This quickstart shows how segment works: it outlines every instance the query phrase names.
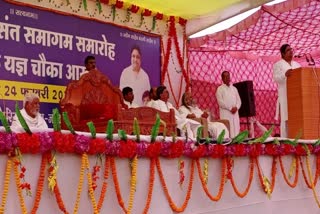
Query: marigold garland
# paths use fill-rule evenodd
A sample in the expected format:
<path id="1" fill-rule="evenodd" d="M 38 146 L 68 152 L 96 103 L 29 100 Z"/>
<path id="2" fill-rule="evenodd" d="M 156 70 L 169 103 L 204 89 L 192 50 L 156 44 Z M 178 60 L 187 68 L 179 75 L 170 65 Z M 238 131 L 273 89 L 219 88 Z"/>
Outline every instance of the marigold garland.
<path id="1" fill-rule="evenodd" d="M 208 158 L 205 158 L 204 162 L 203 171 L 203 175 L 205 183 L 207 184 L 208 180 Z"/>
<path id="2" fill-rule="evenodd" d="M 58 184 L 58 183 L 56 180 L 56 184 L 54 188 L 54 192 L 58 206 L 61 211 L 65 214 L 69 214 L 68 213 L 66 209 L 62 198 L 61 195 Z"/>
<path id="3" fill-rule="evenodd" d="M 156 164 L 162 186 L 165 193 L 167 199 L 169 203 L 172 210 L 176 212 L 183 212 L 186 208 L 190 199 L 192 190 L 193 184 L 194 168 L 195 160 L 192 160 L 191 165 L 190 177 L 189 182 L 188 188 L 185 200 L 182 205 L 181 207 L 177 207 L 177 205 L 173 202 L 172 198 L 169 193 L 166 184 L 162 171 L 161 166 L 159 159 L 160 158 L 156 158 Z"/>
<path id="4" fill-rule="evenodd" d="M 49 190 L 54 191 L 54 187 L 56 186 L 57 174 L 58 168 L 59 168 L 56 160 L 55 153 L 51 154 L 49 163 L 48 174 L 48 184 Z"/>
<path id="5" fill-rule="evenodd" d="M 315 174 L 315 178 L 313 180 L 313 184 L 310 184 L 307 178 L 306 172 L 305 172 L 303 164 L 301 157 L 302 156 L 298 156 L 299 158 L 298 157 L 300 164 L 304 180 L 306 184 L 309 189 L 312 189 L 312 185 L 315 186 L 317 185 L 318 180 L 319 176 L 319 172 L 318 167 L 319 169 L 318 162 L 318 158 L 317 161 L 317 168 Z"/>
<path id="6" fill-rule="evenodd" d="M 16 186 L 17 190 L 20 203 L 21 212 L 24 214 L 27 214 L 27 209 L 25 203 L 24 198 L 22 194 L 22 189 L 20 187 L 20 178 L 18 169 L 18 165 L 16 164 L 14 164 L 14 171 Z M 17 161 L 16 159 L 15 161 Z"/>
<path id="7" fill-rule="evenodd" d="M 319 208 L 320 208 L 320 204 L 318 196 L 315 189 L 315 185 L 314 183 L 316 182 L 312 181 L 312 177 L 313 177 L 312 175 L 309 157 L 310 157 L 310 151 L 307 149 L 306 163 L 307 167 L 308 174 L 311 186 L 311 187 L 313 194 L 315 200 Z M 317 175 L 317 172 L 316 173 Z"/>
<path id="8" fill-rule="evenodd" d="M 271 175 L 272 173 L 271 177 L 272 175 L 270 190 L 270 195 L 273 192 L 275 184 L 276 176 L 276 165 L 277 161 L 276 160 L 276 156 L 273 156 L 272 167 L 271 171 L 272 169 Z M 266 187 L 264 183 L 264 177 L 266 178 L 263 174 L 263 172 L 262 171 L 258 160 L 256 156 L 254 159 L 254 160 L 256 164 L 258 171 L 258 175 L 261 186 L 266 193 Z"/>
<path id="9" fill-rule="evenodd" d="M 286 174 L 284 170 L 284 168 L 282 160 L 282 156 L 279 156 L 279 159 L 281 171 L 283 175 L 283 177 L 287 184 L 292 188 L 296 187 L 296 186 L 298 182 L 299 168 L 299 164 L 296 164 L 295 171 L 295 177 L 293 183 L 290 183 L 289 179 Z M 298 161 L 298 156 L 295 156 L 295 159 L 292 160 L 296 162 L 297 163 Z"/>
<path id="10" fill-rule="evenodd" d="M 101 209 L 104 201 L 106 190 L 107 192 L 107 187 L 108 183 L 107 182 L 109 175 L 109 169 L 110 161 L 110 157 L 106 156 L 105 159 L 104 177 L 103 185 L 102 186 L 100 195 L 99 200 L 97 206 L 98 211 L 100 212 Z"/>
<path id="11" fill-rule="evenodd" d="M 201 171 L 201 167 L 199 159 L 196 160 L 196 162 L 198 170 L 198 174 L 203 188 L 206 194 L 209 198 L 210 200 L 214 201 L 218 201 L 220 200 L 223 193 L 225 183 L 226 173 L 226 168 L 227 164 L 226 162 L 226 158 L 224 158 L 222 159 L 221 174 L 221 179 L 219 188 L 218 192 L 216 196 L 212 196 L 208 189 L 207 184 L 205 181 L 203 174 Z"/>
<path id="12" fill-rule="evenodd" d="M 131 214 L 132 209 L 133 205 L 134 198 L 136 190 L 136 185 L 137 181 L 136 176 L 137 172 L 137 168 L 138 160 L 137 155 L 133 158 L 132 163 L 132 168 L 131 183 L 129 198 L 128 206 L 127 210 L 127 214 Z"/>
<path id="13" fill-rule="evenodd" d="M 110 160 L 111 168 L 114 184 L 117 197 L 118 202 L 120 206 L 123 210 L 126 214 L 127 213 L 127 209 L 125 208 L 123 199 L 121 195 L 120 187 L 118 181 L 117 175 L 117 171 L 115 163 L 114 157 L 111 157 Z"/>
<path id="14" fill-rule="evenodd" d="M 5 208 L 7 200 L 8 192 L 9 190 L 10 178 L 12 167 L 12 163 L 11 159 L 8 159 L 7 161 L 5 175 L 3 190 L 1 203 L 0 212 L 2 214 L 5 212 Z"/>
<path id="15" fill-rule="evenodd" d="M 82 154 L 81 163 L 81 167 L 79 179 L 77 191 L 77 195 L 73 213 L 78 213 L 79 205 L 80 201 L 80 197 L 82 192 L 84 177 L 84 173 L 86 164 L 86 154 Z"/>
<path id="16" fill-rule="evenodd" d="M 182 188 L 183 183 L 185 179 L 184 170 L 184 165 L 185 167 L 184 161 L 181 157 L 178 161 L 178 166 L 179 178 L 179 182 L 178 182 L 181 188 Z"/>
<path id="17" fill-rule="evenodd" d="M 43 154 L 42 156 L 40 169 L 39 176 L 36 191 L 36 196 L 34 200 L 34 204 L 32 209 L 31 214 L 35 214 L 37 211 L 38 210 L 41 199 L 43 188 L 45 177 L 45 172 L 47 160 L 47 153 Z"/>
<path id="18" fill-rule="evenodd" d="M 59 208 L 64 214 L 68 214 L 68 213 L 64 204 L 60 191 L 58 184 L 58 182 L 57 177 L 55 181 L 56 185 L 54 186 L 54 190 L 53 190 L 56 200 L 57 203 Z M 52 158 L 52 154 L 50 153 L 48 153 L 48 157 L 47 162 L 51 162 Z"/>
<path id="19" fill-rule="evenodd" d="M 89 195 L 93 208 L 93 212 L 94 214 L 98 214 L 99 212 L 97 208 L 97 204 L 94 196 L 94 192 L 92 184 L 92 175 L 90 171 L 88 170 L 90 170 L 90 166 L 89 161 L 87 154 L 84 153 L 82 156 L 83 156 L 85 163 L 85 168 L 87 171 L 88 187 Z"/>
<path id="20" fill-rule="evenodd" d="M 230 176 L 230 180 L 233 188 L 235 192 L 238 196 L 242 198 L 246 196 L 248 193 L 250 189 L 252 182 L 253 178 L 254 166 L 254 161 L 252 157 L 250 157 L 250 168 L 249 179 L 246 189 L 245 187 L 245 191 L 241 193 L 238 189 L 235 183 L 232 172 L 231 170 Z"/>
<path id="21" fill-rule="evenodd" d="M 147 214 L 150 207 L 150 205 L 152 197 L 154 183 L 155 167 L 155 158 L 151 158 L 153 159 L 150 159 L 150 174 L 149 181 L 148 194 L 145 207 L 143 211 L 143 214 Z"/>

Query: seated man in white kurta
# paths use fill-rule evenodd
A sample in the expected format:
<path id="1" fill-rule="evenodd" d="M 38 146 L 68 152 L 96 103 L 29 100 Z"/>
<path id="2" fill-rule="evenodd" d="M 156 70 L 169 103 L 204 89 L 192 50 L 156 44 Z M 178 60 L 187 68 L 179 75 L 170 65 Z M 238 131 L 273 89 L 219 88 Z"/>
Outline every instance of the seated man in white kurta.
<path id="1" fill-rule="evenodd" d="M 123 99 L 124 97 L 124 102 L 127 106 L 129 108 L 135 108 L 139 107 L 136 103 L 132 102 L 134 101 L 134 97 L 133 90 L 131 87 L 125 87 L 122 89 Z"/>
<path id="2" fill-rule="evenodd" d="M 40 108 L 40 105 L 39 96 L 33 93 L 27 93 L 24 98 L 23 102 L 23 106 L 24 108 L 20 110 L 21 113 L 30 129 L 47 129 L 48 127 L 47 123 L 45 121 L 39 112 Z M 23 131 L 23 128 L 20 123 L 17 117 L 17 115 L 13 116 L 13 121 L 11 127 L 12 131 L 17 132 Z"/>
<path id="3" fill-rule="evenodd" d="M 157 87 L 151 87 L 150 91 L 149 92 L 149 98 L 148 102 L 146 102 L 145 106 L 152 107 L 155 100 L 156 102 L 157 98 Z"/>
<path id="4" fill-rule="evenodd" d="M 157 89 L 157 94 L 158 100 L 154 101 L 152 107 L 159 110 L 165 112 L 169 112 L 172 108 L 175 112 L 175 116 L 177 124 L 177 127 L 180 131 L 183 137 L 186 133 L 189 138 L 194 139 L 196 138 L 197 130 L 201 125 L 199 122 L 181 117 L 181 116 L 177 109 L 173 107 L 173 105 L 169 102 L 168 101 L 169 97 L 169 93 L 166 88 L 165 86 L 159 86 Z"/>
<path id="5" fill-rule="evenodd" d="M 203 121 L 207 124 L 207 130 L 205 128 L 204 131 L 209 131 L 209 133 L 212 137 L 217 138 L 223 130 L 225 130 L 225 134 L 224 136 L 225 138 L 229 138 L 229 132 L 227 128 L 223 123 L 217 122 L 210 122 L 209 118 L 209 114 L 207 112 L 203 111 L 195 105 L 193 104 L 193 100 L 192 96 L 190 92 L 185 92 L 182 97 L 182 106 L 180 106 L 179 111 L 180 115 L 181 115 L 186 118 L 198 120 Z"/>

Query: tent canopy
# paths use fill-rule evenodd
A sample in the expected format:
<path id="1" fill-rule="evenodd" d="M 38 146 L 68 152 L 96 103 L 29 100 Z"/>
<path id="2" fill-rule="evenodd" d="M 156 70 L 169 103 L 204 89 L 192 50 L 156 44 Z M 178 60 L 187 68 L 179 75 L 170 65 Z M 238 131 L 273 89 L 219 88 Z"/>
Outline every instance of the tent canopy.
<path id="1" fill-rule="evenodd" d="M 226 0 L 222 1 L 202 0 L 198 2 L 193 1 L 189 0 L 163 0 L 159 1 L 155 0 L 123 0 L 124 3 L 138 6 L 142 8 L 148 9 L 152 11 L 161 13 L 168 16 L 174 16 L 183 18 L 188 20 L 186 27 L 186 31 L 187 35 L 190 35 L 206 28 L 224 20 L 239 14 L 273 0 Z"/>
<path id="2" fill-rule="evenodd" d="M 316 0 L 289 0 L 284 2 L 270 6 L 262 6 L 260 10 L 255 13 L 231 28 L 214 34 L 196 38 L 190 40 L 189 47 L 189 51 L 216 52 L 227 52 L 234 57 L 240 58 L 253 59 L 260 57 L 274 61 L 280 57 L 279 50 L 280 46 L 285 43 L 289 44 L 294 48 L 296 56 L 302 58 L 304 54 L 310 54 L 319 59 L 320 31 L 320 1 Z"/>

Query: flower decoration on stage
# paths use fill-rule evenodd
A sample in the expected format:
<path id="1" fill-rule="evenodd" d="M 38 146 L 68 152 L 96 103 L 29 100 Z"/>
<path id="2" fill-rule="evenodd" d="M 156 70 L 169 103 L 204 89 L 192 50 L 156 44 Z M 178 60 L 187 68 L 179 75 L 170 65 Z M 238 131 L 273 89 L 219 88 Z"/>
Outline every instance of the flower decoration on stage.
<path id="1" fill-rule="evenodd" d="M 184 172 L 185 164 L 184 160 L 180 158 L 178 161 L 178 165 L 179 177 L 179 182 L 178 182 L 181 188 L 182 188 L 183 182 L 184 184 L 185 176 Z"/>
<path id="2" fill-rule="evenodd" d="M 160 142 L 156 142 L 151 144 L 150 143 L 147 147 L 146 154 L 147 157 L 151 158 L 155 158 L 159 156 L 161 151 L 161 144 Z"/>
<path id="3" fill-rule="evenodd" d="M 179 24 L 183 26 L 185 26 L 187 22 L 187 20 L 179 17 Z"/>
<path id="4" fill-rule="evenodd" d="M 48 161 L 49 166 L 48 169 L 48 186 L 50 191 L 53 192 L 55 187 L 56 187 L 57 181 L 56 183 L 57 178 L 57 174 L 59 166 L 58 165 L 56 160 L 56 156 L 55 153 L 51 153 L 51 155 Z"/>
<path id="5" fill-rule="evenodd" d="M 53 139 L 54 137 L 54 145 L 56 150 L 61 153 L 73 153 L 75 149 L 75 135 L 71 134 L 63 134 L 60 132 L 54 132 Z"/>
<path id="6" fill-rule="evenodd" d="M 17 184 L 19 189 L 21 190 L 25 190 L 27 196 L 31 196 L 31 187 L 30 183 L 26 182 L 25 178 L 26 168 L 22 163 L 22 156 L 21 152 L 19 148 L 15 148 L 15 157 L 14 161 L 15 167 L 15 174 L 16 184 Z M 20 169 L 20 173 L 19 174 L 18 169 Z"/>
<path id="7" fill-rule="evenodd" d="M 75 141 L 74 148 L 76 153 L 80 154 L 87 153 L 89 150 L 89 144 L 90 140 L 89 137 L 88 137 L 81 135 L 75 135 Z"/>
<path id="8" fill-rule="evenodd" d="M 40 152 L 40 135 L 38 134 L 19 133 L 18 133 L 16 136 L 17 136 L 18 146 L 22 154 L 23 153 L 30 153 L 35 154 Z"/>
<path id="9" fill-rule="evenodd" d="M 40 146 L 40 152 L 42 153 L 46 153 L 44 152 L 50 151 L 54 149 L 53 136 L 54 133 L 52 132 L 41 132 L 40 134 L 39 132 Z"/>
<path id="10" fill-rule="evenodd" d="M 158 12 L 155 17 L 157 20 L 162 20 L 164 16 L 163 15 L 163 14 Z"/>
<path id="11" fill-rule="evenodd" d="M 96 154 L 100 153 L 101 154 L 105 153 L 106 149 L 106 143 L 104 139 L 99 138 L 95 138 L 90 140 L 88 154 Z"/>
<path id="12" fill-rule="evenodd" d="M 116 8 L 120 9 L 124 6 L 124 2 L 122 1 L 117 0 L 115 6 Z"/>
<path id="13" fill-rule="evenodd" d="M 137 143 L 131 140 L 124 141 L 122 140 L 121 139 L 120 144 L 119 154 L 118 154 L 120 158 L 134 158 L 136 154 L 137 144 Z"/>
<path id="14" fill-rule="evenodd" d="M 262 154 L 263 154 L 265 145 L 263 144 L 253 144 L 250 148 L 249 155 L 252 157 L 256 157 Z"/>
<path id="15" fill-rule="evenodd" d="M 144 10 L 142 14 L 144 16 L 151 16 L 152 12 L 151 10 L 145 9 Z"/>
<path id="16" fill-rule="evenodd" d="M 131 12 L 133 13 L 137 13 L 139 11 L 140 7 L 136 5 L 132 5 L 130 9 Z"/>
<path id="17" fill-rule="evenodd" d="M 169 157 L 172 158 L 176 158 L 182 156 L 182 155 L 184 151 L 184 142 L 181 140 L 179 140 L 175 143 L 170 144 L 170 152 Z"/>
<path id="18" fill-rule="evenodd" d="M 14 148 L 17 147 L 18 143 L 17 142 L 17 137 L 15 133 L 4 133 L 0 132 L 0 153 L 7 153 L 9 154 L 14 152 Z"/>

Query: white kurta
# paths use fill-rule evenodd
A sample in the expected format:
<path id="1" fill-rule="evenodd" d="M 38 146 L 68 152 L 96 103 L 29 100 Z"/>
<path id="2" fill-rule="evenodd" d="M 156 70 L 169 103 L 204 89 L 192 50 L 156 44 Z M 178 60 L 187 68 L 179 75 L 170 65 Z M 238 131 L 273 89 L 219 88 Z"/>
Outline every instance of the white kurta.
<path id="1" fill-rule="evenodd" d="M 302 66 L 298 63 L 294 61 L 291 62 L 291 66 L 286 60 L 282 59 L 281 60 L 275 63 L 273 67 L 273 77 L 274 81 L 278 84 L 278 96 L 276 108 L 276 112 L 275 119 L 278 120 L 279 116 L 279 108 L 280 106 L 281 127 L 281 134 L 280 132 L 281 137 L 287 137 L 287 131 L 286 122 L 288 119 L 287 95 L 287 78 L 285 75 L 286 71 L 290 69 L 294 69 Z"/>
<path id="2" fill-rule="evenodd" d="M 198 127 L 199 127 L 202 125 L 198 122 L 193 120 L 187 119 L 182 117 L 176 108 L 174 108 L 172 104 L 169 102 L 165 102 L 161 100 L 157 100 L 152 103 L 153 104 L 152 107 L 156 109 L 165 112 L 169 112 L 171 108 L 172 109 L 175 111 L 175 116 L 177 124 L 177 128 L 181 131 L 182 136 L 184 136 L 185 132 L 187 132 L 188 137 L 192 138 L 190 139 L 195 139 L 197 132 Z"/>
<path id="3" fill-rule="evenodd" d="M 224 129 L 225 131 L 225 138 L 229 138 L 229 132 L 227 128 L 223 123 L 217 122 L 211 122 L 208 117 L 208 131 L 213 137 L 217 138 Z M 189 108 L 187 108 L 187 107 L 183 105 L 179 107 L 179 112 L 182 117 L 187 117 L 188 114 L 192 114 L 193 112 L 197 118 L 201 118 L 201 116 L 203 113 L 203 111 L 196 106 L 189 106 Z"/>
<path id="4" fill-rule="evenodd" d="M 30 117 L 25 110 L 26 109 L 21 109 L 20 111 L 30 129 L 34 128 L 39 129 L 47 129 L 48 127 L 47 123 L 45 121 L 41 115 L 39 114 L 34 118 Z M 12 131 L 16 132 L 20 132 L 24 130 L 23 129 L 17 117 L 17 115 L 16 114 L 13 118 L 12 124 L 11 127 Z"/>
<path id="5" fill-rule="evenodd" d="M 137 104 L 133 102 L 131 103 L 127 101 L 124 100 L 124 102 L 128 107 L 129 108 L 137 108 L 140 106 L 138 105 Z"/>
<path id="6" fill-rule="evenodd" d="M 139 72 L 134 72 L 131 65 L 130 67 L 125 68 L 122 73 L 120 79 L 119 87 L 121 90 L 125 87 L 131 87 L 133 90 L 134 97 L 134 102 L 138 104 L 139 106 L 143 106 L 143 102 L 142 97 L 144 92 L 150 90 L 150 83 L 149 78 L 146 72 L 141 68 Z"/>
<path id="7" fill-rule="evenodd" d="M 240 122 L 239 115 L 238 111 L 234 114 L 231 113 L 231 109 L 236 106 L 238 110 L 239 110 L 241 106 L 241 100 L 238 91 L 233 85 L 227 86 L 226 84 L 222 84 L 222 85 L 218 87 L 216 93 L 216 97 L 218 102 L 220 114 L 220 119 L 225 119 L 229 120 L 230 126 L 230 137 L 235 137 L 240 131 Z"/>

